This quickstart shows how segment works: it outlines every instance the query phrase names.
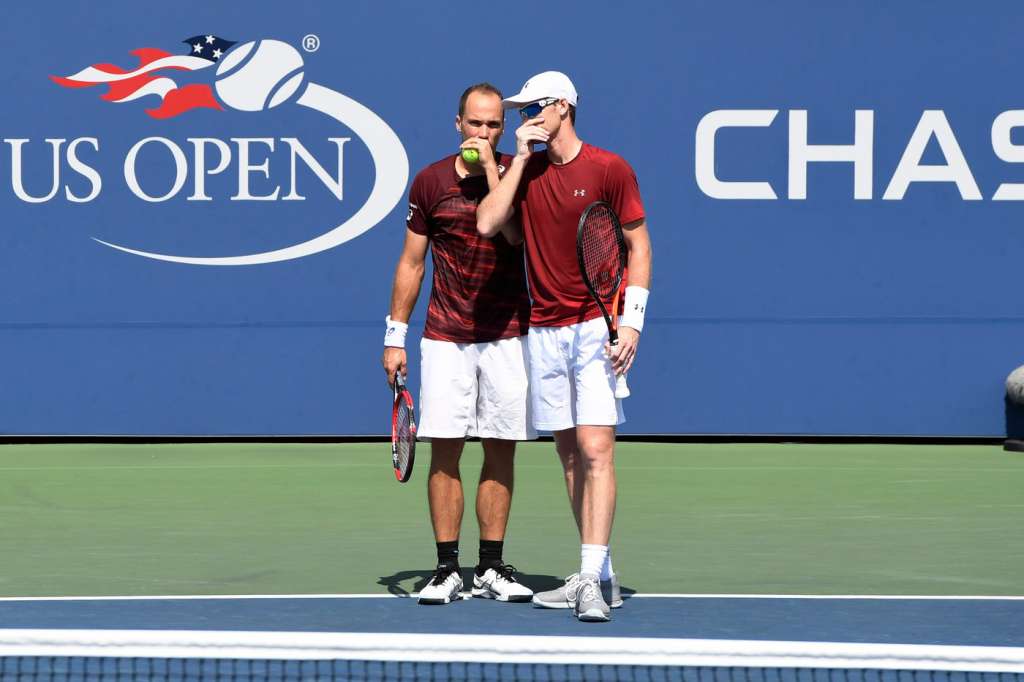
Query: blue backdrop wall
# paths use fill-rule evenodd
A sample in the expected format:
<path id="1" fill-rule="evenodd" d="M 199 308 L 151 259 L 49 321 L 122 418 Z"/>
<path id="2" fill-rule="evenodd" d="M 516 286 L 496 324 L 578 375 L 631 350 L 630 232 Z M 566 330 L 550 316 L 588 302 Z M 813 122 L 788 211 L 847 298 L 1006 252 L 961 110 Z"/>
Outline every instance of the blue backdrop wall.
<path id="1" fill-rule="evenodd" d="M 514 93 L 531 74 L 553 68 L 570 74 L 581 94 L 578 125 L 583 139 L 626 156 L 638 174 L 655 251 L 653 292 L 623 429 L 627 433 L 998 435 L 1003 431 L 1002 381 L 1024 358 L 1020 266 L 1024 249 L 1024 117 L 1020 41 L 1024 10 L 1018 3 L 869 3 L 855 2 L 554 2 L 535 8 L 413 2 L 259 2 L 143 6 L 136 2 L 11 4 L 0 32 L 9 62 L 0 77 L 0 286 L 0 432 L 8 434 L 381 434 L 387 429 L 387 391 L 378 361 L 393 269 L 404 233 L 406 183 L 419 168 L 457 148 L 453 119 L 462 88 L 486 79 Z M 415 348 L 425 312 L 424 290 L 409 342 Z M 222 41 L 234 41 L 204 68 L 195 68 Z M 160 59 L 166 67 L 131 78 L 127 73 Z M 510 114 L 504 149 L 512 150 L 515 118 Z"/>

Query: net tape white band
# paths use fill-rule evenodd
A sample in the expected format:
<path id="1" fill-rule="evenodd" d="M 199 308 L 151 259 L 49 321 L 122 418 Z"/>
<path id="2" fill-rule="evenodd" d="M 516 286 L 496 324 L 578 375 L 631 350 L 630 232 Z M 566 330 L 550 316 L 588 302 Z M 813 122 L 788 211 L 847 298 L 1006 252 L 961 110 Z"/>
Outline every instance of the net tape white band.
<path id="1" fill-rule="evenodd" d="M 520 636 L 449 634 L 180 631 L 0 629 L 0 656 L 100 656 L 160 658 L 227 658 L 295 660 L 464 661 L 506 663 L 673 666 L 870 669 L 1000 672 L 1024 672 L 1024 648 L 934 645 L 607 637 Z"/>

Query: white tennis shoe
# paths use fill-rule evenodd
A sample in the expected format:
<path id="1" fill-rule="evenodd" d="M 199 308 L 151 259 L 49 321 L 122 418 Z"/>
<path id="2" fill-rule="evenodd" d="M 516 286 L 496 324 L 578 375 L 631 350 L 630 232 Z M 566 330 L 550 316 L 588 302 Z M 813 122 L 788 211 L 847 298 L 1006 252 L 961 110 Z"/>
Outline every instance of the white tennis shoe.
<path id="1" fill-rule="evenodd" d="M 426 605 L 442 605 L 461 599 L 460 593 L 463 588 L 463 581 L 458 568 L 453 568 L 446 566 L 438 566 L 430 581 L 419 593 L 418 603 Z"/>
<path id="2" fill-rule="evenodd" d="M 513 574 L 515 567 L 508 565 L 502 565 L 496 568 L 488 568 L 483 575 L 478 575 L 474 572 L 472 596 L 506 602 L 529 602 L 534 595 L 533 591 L 516 580 Z"/>

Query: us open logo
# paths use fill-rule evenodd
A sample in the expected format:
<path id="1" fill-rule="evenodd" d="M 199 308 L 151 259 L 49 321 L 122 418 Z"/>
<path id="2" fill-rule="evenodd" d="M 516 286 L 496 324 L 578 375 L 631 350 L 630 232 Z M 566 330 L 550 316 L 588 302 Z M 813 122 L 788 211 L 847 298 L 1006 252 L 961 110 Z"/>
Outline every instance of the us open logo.
<path id="1" fill-rule="evenodd" d="M 154 252 L 93 237 L 95 241 L 123 252 L 157 260 L 198 265 L 253 265 L 296 259 L 331 249 L 359 236 L 382 221 L 402 198 L 408 178 L 408 157 L 399 138 L 384 120 L 364 105 L 328 87 L 307 80 L 302 54 L 290 44 L 273 39 L 238 43 L 213 35 L 201 35 L 185 40 L 187 54 L 174 55 L 152 47 L 131 52 L 140 62 L 133 70 L 109 64 L 95 64 L 68 76 L 51 76 L 53 81 L 66 88 L 108 87 L 101 99 L 121 105 L 159 98 L 159 105 L 145 110 L 145 115 L 160 120 L 185 116 L 196 108 L 257 114 L 266 110 L 298 106 L 315 111 L 345 126 L 365 144 L 376 170 L 372 187 L 363 205 L 344 221 L 302 242 L 273 250 L 238 255 L 206 257 Z M 189 201 L 210 200 L 205 188 L 206 177 L 224 172 L 235 157 L 239 166 L 238 187 L 232 201 L 304 201 L 296 186 L 296 165 L 304 165 L 340 202 L 342 195 L 344 145 L 351 137 L 328 137 L 337 149 L 337 173 L 333 176 L 297 137 L 280 137 L 290 154 L 290 184 L 284 194 L 278 186 L 272 194 L 255 195 L 249 187 L 249 174 L 269 176 L 266 163 L 254 165 L 250 159 L 254 149 L 273 145 L 273 138 L 231 138 L 232 145 L 218 138 L 189 138 L 191 159 L 183 146 L 168 138 L 157 135 L 138 140 L 127 153 L 123 163 L 125 184 L 138 199 L 152 203 L 167 201 L 181 193 L 192 166 L 195 184 Z M 135 165 L 139 152 L 149 146 L 167 148 L 175 170 L 172 187 L 157 194 L 142 188 Z M 53 186 L 48 196 L 30 196 L 21 180 L 22 148 L 28 139 L 10 139 L 14 192 L 21 200 L 39 204 L 58 195 L 63 139 L 47 139 L 53 154 Z M 84 137 L 70 141 L 64 152 L 68 167 L 89 181 L 92 190 L 85 196 L 75 195 L 65 187 L 66 200 L 80 204 L 96 199 L 102 191 L 103 177 L 79 158 L 77 148 L 85 144 L 100 152 L 99 139 Z M 179 79 L 196 80 L 196 71 L 200 81 L 179 85 Z M 210 161 L 219 152 L 219 161 L 211 166 Z"/>

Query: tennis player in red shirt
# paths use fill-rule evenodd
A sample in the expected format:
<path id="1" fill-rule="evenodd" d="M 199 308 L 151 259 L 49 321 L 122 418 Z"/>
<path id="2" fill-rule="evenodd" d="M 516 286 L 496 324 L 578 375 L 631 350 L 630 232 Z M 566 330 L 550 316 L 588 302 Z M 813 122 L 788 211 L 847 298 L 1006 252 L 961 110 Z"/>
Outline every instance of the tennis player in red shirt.
<path id="1" fill-rule="evenodd" d="M 477 212 L 477 227 L 482 236 L 495 236 L 505 222 L 519 218 L 524 234 L 532 305 L 528 340 L 534 428 L 552 431 L 563 467 L 569 498 L 582 540 L 580 572 L 567 577 L 565 586 L 533 596 L 534 605 L 552 608 L 572 608 L 581 621 L 606 621 L 621 599 L 608 548 L 617 498 L 614 465 L 615 427 L 624 421 L 621 401 L 614 397 L 615 375 L 626 373 L 635 359 L 650 283 L 651 247 L 636 177 L 628 163 L 619 156 L 581 141 L 575 130 L 577 91 L 567 75 L 549 70 L 530 78 L 518 94 L 503 101 L 507 108 L 517 107 L 524 122 L 517 131 L 517 152 L 499 183 L 482 201 Z M 624 313 L 618 327 L 619 343 L 615 348 L 608 345 L 608 331 L 602 315 L 585 286 L 576 259 L 576 233 L 580 217 L 587 206 L 598 199 L 609 202 L 622 223 L 629 254 Z M 546 150 L 533 152 L 534 144 L 546 143 Z"/>
<path id="2" fill-rule="evenodd" d="M 464 502 L 459 463 L 466 437 L 479 437 L 483 443 L 484 461 L 477 492 L 477 515 L 480 528 L 480 552 L 472 587 L 473 596 L 513 602 L 530 601 L 533 591 L 518 582 L 501 556 L 513 489 L 513 461 L 516 441 L 536 438 L 530 423 L 525 338 L 530 312 L 524 269 L 521 231 L 516 220 L 507 221 L 494 239 L 483 238 L 476 230 L 476 204 L 496 185 L 512 159 L 495 151 L 505 127 L 501 93 L 493 85 L 482 83 L 470 87 L 462 94 L 455 125 L 462 138 L 461 150 L 475 149 L 480 159 L 467 163 L 461 152 L 448 155 L 418 172 L 411 187 L 405 244 L 396 269 L 382 361 L 390 385 L 398 372 L 407 373 L 405 342 L 407 324 L 420 292 L 428 246 L 432 253 L 434 274 L 421 348 L 421 386 L 418 437 L 432 442 L 428 497 L 438 556 L 437 570 L 418 596 L 420 604 L 446 604 L 458 598 L 463 585 L 458 559 L 458 545 Z"/>

